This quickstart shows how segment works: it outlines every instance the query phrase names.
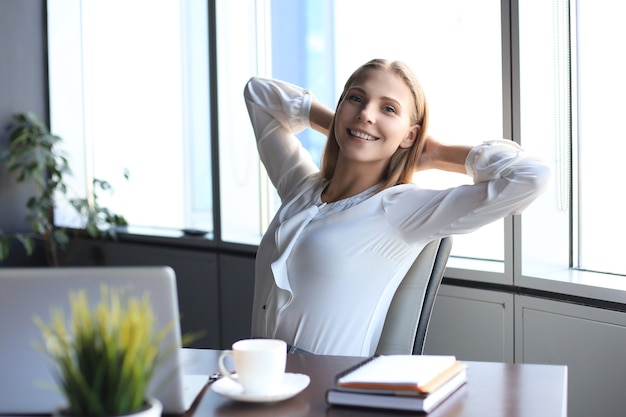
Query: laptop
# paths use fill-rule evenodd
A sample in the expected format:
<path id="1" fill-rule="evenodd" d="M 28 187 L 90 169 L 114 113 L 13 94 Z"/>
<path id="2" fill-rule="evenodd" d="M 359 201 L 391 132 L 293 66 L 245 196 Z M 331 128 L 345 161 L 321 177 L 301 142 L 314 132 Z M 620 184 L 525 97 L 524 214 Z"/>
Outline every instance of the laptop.
<path id="1" fill-rule="evenodd" d="M 173 322 L 173 328 L 162 343 L 162 349 L 167 349 L 169 355 L 158 366 L 150 386 L 148 395 L 159 399 L 163 405 L 163 412 L 167 414 L 178 414 L 186 412 L 208 381 L 208 375 L 183 375 L 183 364 L 176 278 L 172 268 L 164 266 L 135 267 L 73 267 L 51 268 L 0 268 L 0 414 L 48 414 L 67 403 L 57 387 L 51 360 L 35 346 L 44 342 L 40 332 L 33 319 L 36 314 L 46 322 L 50 322 L 50 308 L 62 308 L 68 323 L 71 315 L 68 296 L 70 291 L 85 289 L 91 306 L 100 301 L 100 285 L 105 282 L 111 288 L 121 288 L 127 293 L 141 297 L 148 290 L 159 327 L 162 328 Z M 172 352 L 171 346 L 178 346 Z"/>

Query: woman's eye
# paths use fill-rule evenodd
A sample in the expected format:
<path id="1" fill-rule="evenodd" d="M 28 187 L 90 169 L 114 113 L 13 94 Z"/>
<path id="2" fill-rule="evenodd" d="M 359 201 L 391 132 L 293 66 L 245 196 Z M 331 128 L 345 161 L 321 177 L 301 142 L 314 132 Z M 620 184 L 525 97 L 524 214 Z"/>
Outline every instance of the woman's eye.
<path id="1" fill-rule="evenodd" d="M 348 97 L 348 100 L 359 103 L 362 101 L 361 97 L 354 95 L 352 95 Z"/>
<path id="2" fill-rule="evenodd" d="M 396 111 L 394 107 L 390 106 L 384 106 L 383 109 L 386 112 L 392 113 L 396 113 Z"/>

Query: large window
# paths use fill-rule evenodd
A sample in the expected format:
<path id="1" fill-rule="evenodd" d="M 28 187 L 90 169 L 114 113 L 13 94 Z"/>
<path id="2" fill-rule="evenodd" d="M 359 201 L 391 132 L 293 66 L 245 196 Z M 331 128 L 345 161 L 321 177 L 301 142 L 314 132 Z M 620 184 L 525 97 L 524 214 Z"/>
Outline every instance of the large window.
<path id="1" fill-rule="evenodd" d="M 618 18 L 626 9 L 622 3 L 610 1 L 582 0 L 575 1 L 559 0 L 548 2 L 541 0 L 520 1 L 520 66 L 521 142 L 539 150 L 543 159 L 552 164 L 554 179 L 551 189 L 525 213 L 523 220 L 523 274 L 539 276 L 570 269 L 626 275 L 626 266 L 620 242 L 626 231 L 626 227 L 621 220 L 622 212 L 621 180 L 624 176 L 620 168 L 626 149 L 621 126 L 622 115 L 626 113 L 626 105 L 623 100 L 626 89 L 621 79 L 626 69 L 626 58 L 619 52 L 626 33 Z"/>
<path id="2" fill-rule="evenodd" d="M 281 78 L 311 89 L 320 101 L 333 108 L 346 79 L 355 68 L 374 57 L 404 60 L 413 68 L 425 88 L 431 107 L 430 133 L 444 141 L 471 144 L 502 137 L 517 141 L 551 165 L 554 178 L 547 192 L 522 215 L 496 222 L 472 234 L 455 237 L 452 266 L 496 273 L 498 282 L 514 282 L 520 276 L 545 277 L 557 271 L 590 271 L 626 275 L 626 263 L 613 242 L 626 234 L 620 219 L 620 163 L 626 147 L 618 124 L 626 110 L 622 97 L 626 94 L 621 78 L 626 69 L 620 43 L 626 32 L 618 20 L 626 6 L 607 0 L 475 0 L 390 0 L 383 2 L 372 0 L 99 0 L 71 2 L 48 0 L 50 57 L 51 117 L 53 131 L 67 140 L 76 176 L 75 191 L 85 193 L 92 177 L 111 181 L 116 194 L 102 197 L 104 203 L 127 217 L 132 226 L 168 234 L 188 227 L 213 232 L 206 239 L 256 245 L 279 204 L 260 164 L 241 91 L 251 75 Z M 417 174 L 414 181 L 425 187 L 446 187 L 469 181 L 463 175 L 429 172 Z M 326 139 L 312 131 L 298 136 L 318 162 Z M 212 166 L 211 149 L 219 149 L 217 166 Z M 128 181 L 122 179 L 126 170 L 131 174 Z"/>
<path id="3" fill-rule="evenodd" d="M 213 230 L 209 109 L 208 10 L 206 2 L 201 0 L 146 0 L 68 1 L 48 0 L 49 21 L 51 112 L 52 130 L 64 139 L 74 173 L 73 192 L 80 196 L 89 192 L 92 178 L 97 178 L 112 183 L 114 194 L 101 193 L 98 197 L 104 205 L 125 216 L 134 229 L 146 227 L 167 230 L 191 228 L 209 231 Z M 73 226 L 75 219 L 63 216 L 64 211 L 57 211 L 57 221 Z"/>

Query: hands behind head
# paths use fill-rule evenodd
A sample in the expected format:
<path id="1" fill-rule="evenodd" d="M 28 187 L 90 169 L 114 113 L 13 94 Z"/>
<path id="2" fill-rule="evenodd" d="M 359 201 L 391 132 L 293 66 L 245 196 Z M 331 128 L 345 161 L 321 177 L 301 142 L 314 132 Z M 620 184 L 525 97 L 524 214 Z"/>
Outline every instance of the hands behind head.
<path id="1" fill-rule="evenodd" d="M 465 174 L 465 161 L 469 152 L 473 146 L 463 145 L 446 145 L 433 138 L 431 135 L 428 135 L 421 155 L 417 162 L 416 171 L 421 171 L 429 169 L 437 169 Z"/>

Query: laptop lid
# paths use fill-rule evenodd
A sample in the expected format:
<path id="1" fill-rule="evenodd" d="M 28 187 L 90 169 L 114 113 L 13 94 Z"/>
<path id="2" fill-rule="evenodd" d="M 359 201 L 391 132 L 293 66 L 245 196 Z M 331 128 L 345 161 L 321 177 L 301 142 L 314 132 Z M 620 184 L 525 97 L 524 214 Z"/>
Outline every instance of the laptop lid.
<path id="1" fill-rule="evenodd" d="M 70 321 L 69 291 L 85 290 L 92 306 L 100 300 L 100 287 L 104 282 L 111 288 L 119 288 L 130 294 L 141 297 L 145 292 L 149 292 L 154 312 L 160 329 L 173 322 L 173 328 L 164 340 L 161 348 L 171 353 L 159 364 L 147 394 L 162 401 L 164 413 L 182 413 L 186 411 L 208 380 L 208 375 L 184 375 L 181 354 L 181 335 L 175 273 L 170 267 L 162 266 L 135 267 L 74 267 L 52 268 L 0 268 L 0 414 L 21 414 L 50 413 L 66 403 L 57 387 L 50 360 L 35 345 L 43 341 L 40 331 L 33 319 L 36 314 L 49 323 L 51 308 L 62 308 L 66 320 Z"/>

